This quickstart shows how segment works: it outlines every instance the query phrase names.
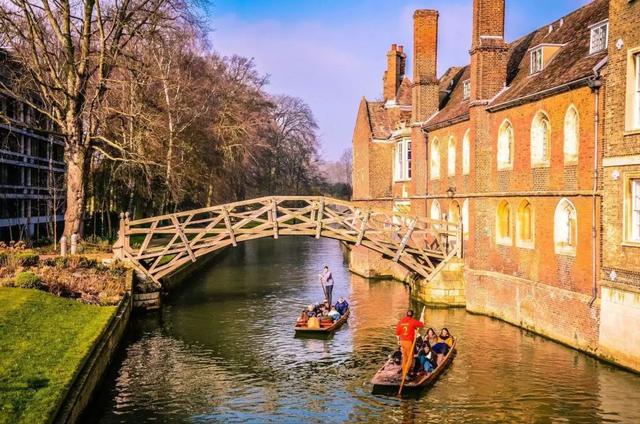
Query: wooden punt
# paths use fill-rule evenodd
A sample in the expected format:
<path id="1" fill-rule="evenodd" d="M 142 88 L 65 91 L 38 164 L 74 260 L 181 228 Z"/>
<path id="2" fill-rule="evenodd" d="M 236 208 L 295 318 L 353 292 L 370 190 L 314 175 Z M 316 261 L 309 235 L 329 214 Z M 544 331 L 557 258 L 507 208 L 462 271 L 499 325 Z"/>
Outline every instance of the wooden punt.
<path id="1" fill-rule="evenodd" d="M 305 323 L 296 322 L 294 329 L 295 329 L 296 335 L 303 334 L 330 334 L 337 330 L 341 326 L 346 322 L 348 318 L 350 313 L 349 308 L 338 320 L 334 322 L 329 322 L 325 320 L 320 320 L 321 328 L 308 328 Z"/>
<path id="2" fill-rule="evenodd" d="M 433 384 L 448 367 L 451 363 L 456 353 L 457 340 L 454 338 L 453 344 L 447 355 L 438 355 L 437 359 L 438 365 L 435 370 L 430 373 L 418 373 L 416 377 L 410 381 L 406 381 L 403 387 L 403 391 L 414 391 L 422 389 Z M 374 376 L 371 381 L 374 393 L 398 392 L 401 380 L 401 365 L 395 364 L 392 359 L 388 359 L 384 365 L 378 371 Z"/>

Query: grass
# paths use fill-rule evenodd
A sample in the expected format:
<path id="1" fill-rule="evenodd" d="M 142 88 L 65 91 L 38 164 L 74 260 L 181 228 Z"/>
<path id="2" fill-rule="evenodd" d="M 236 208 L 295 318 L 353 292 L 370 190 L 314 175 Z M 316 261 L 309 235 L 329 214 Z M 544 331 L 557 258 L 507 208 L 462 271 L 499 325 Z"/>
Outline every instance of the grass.
<path id="1" fill-rule="evenodd" d="M 0 288 L 0 423 L 42 423 L 47 421 L 97 338 L 115 311 L 116 307 L 100 307 L 58 297 L 38 290 L 14 288 Z"/>

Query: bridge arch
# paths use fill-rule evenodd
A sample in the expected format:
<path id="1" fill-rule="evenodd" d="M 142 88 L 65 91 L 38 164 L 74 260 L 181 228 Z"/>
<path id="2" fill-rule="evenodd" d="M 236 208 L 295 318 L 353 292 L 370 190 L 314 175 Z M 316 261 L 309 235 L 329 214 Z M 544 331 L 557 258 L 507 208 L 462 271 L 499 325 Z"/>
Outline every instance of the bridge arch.
<path id="1" fill-rule="evenodd" d="M 396 212 L 372 208 L 347 201 L 318 196 L 270 196 L 159 216 L 130 221 L 126 215 L 121 220 L 119 241 L 114 248 L 115 256 L 128 260 L 138 269 L 157 282 L 188 263 L 217 250 L 246 241 L 268 237 L 294 236 L 323 237 L 339 240 L 355 246 L 364 246 L 405 267 L 419 276 L 429 280 L 453 257 L 461 255 L 461 229 L 460 224 L 407 215 Z"/>

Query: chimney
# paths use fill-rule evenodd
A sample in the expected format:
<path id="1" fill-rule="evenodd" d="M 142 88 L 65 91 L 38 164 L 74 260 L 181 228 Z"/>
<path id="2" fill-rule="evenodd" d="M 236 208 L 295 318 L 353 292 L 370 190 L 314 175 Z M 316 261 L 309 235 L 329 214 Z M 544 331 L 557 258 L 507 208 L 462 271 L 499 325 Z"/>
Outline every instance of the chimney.
<path id="1" fill-rule="evenodd" d="M 439 106 L 439 95 L 437 73 L 437 47 L 438 25 L 438 12 L 434 10 L 417 10 L 414 14 L 414 61 L 413 84 L 413 115 L 412 119 L 415 121 L 424 121 L 437 111 Z"/>
<path id="2" fill-rule="evenodd" d="M 508 48 L 504 38 L 505 14 L 505 0 L 473 0 L 473 25 L 471 49 L 471 101 L 487 101 L 494 97 L 506 85 L 507 61 Z"/>
<path id="3" fill-rule="evenodd" d="M 392 43 L 390 51 L 387 54 L 387 69 L 384 74 L 383 83 L 383 90 L 384 100 L 387 101 L 391 100 L 395 102 L 397 92 L 405 73 L 406 59 L 406 55 L 403 51 L 403 46 L 398 46 Z"/>

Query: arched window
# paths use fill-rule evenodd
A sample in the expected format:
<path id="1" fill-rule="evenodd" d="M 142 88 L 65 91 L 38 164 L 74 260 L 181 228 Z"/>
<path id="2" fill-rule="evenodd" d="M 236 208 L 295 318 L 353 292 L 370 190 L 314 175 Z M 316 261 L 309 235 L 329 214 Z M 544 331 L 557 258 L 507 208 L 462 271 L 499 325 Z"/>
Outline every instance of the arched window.
<path id="1" fill-rule="evenodd" d="M 498 204 L 496 215 L 496 241 L 501 244 L 511 244 L 512 240 L 512 214 L 511 207 L 507 201 L 503 200 Z"/>
<path id="2" fill-rule="evenodd" d="M 577 242 L 577 213 L 573 204 L 568 200 L 563 198 L 557 205 L 554 216 L 554 236 L 555 252 L 561 254 L 569 254 L 574 255 L 575 253 Z"/>
<path id="3" fill-rule="evenodd" d="M 462 171 L 463 175 L 468 175 L 470 172 L 470 130 L 467 130 L 464 135 L 463 139 L 462 150 Z"/>
<path id="4" fill-rule="evenodd" d="M 448 141 L 447 158 L 447 162 L 448 166 L 447 167 L 449 176 L 454 176 L 456 172 L 456 143 L 454 138 L 450 137 Z"/>
<path id="5" fill-rule="evenodd" d="M 538 112 L 534 117 L 531 128 L 531 166 L 549 166 L 549 152 L 551 128 L 548 116 L 543 112 Z"/>
<path id="6" fill-rule="evenodd" d="M 469 233 L 469 203 L 468 199 L 465 199 L 463 203 L 461 214 L 462 215 L 462 219 L 463 231 L 464 235 L 468 235 Z"/>
<path id="7" fill-rule="evenodd" d="M 459 224 L 460 223 L 461 215 L 461 210 L 460 206 L 458 202 L 454 200 L 454 201 L 451 202 L 449 206 L 448 221 L 455 224 Z"/>
<path id="8" fill-rule="evenodd" d="M 438 179 L 440 176 L 440 157 L 439 142 L 436 137 L 432 142 L 430 152 L 431 156 L 430 169 L 430 174 L 432 179 Z"/>
<path id="9" fill-rule="evenodd" d="M 508 169 L 512 168 L 513 164 L 514 131 L 511 123 L 506 119 L 501 125 L 499 130 L 497 159 L 498 169 Z"/>
<path id="10" fill-rule="evenodd" d="M 524 199 L 520 204 L 517 211 L 516 227 L 517 243 L 520 247 L 533 247 L 534 237 L 534 232 L 533 211 L 531 203 Z"/>
<path id="11" fill-rule="evenodd" d="M 564 158 L 565 162 L 577 161 L 578 157 L 579 137 L 579 118 L 577 110 L 572 104 L 566 112 L 564 124 Z"/>
<path id="12" fill-rule="evenodd" d="M 434 220 L 441 220 L 441 211 L 439 202 L 437 200 L 433 200 L 431 205 L 430 214 L 430 218 Z"/>

